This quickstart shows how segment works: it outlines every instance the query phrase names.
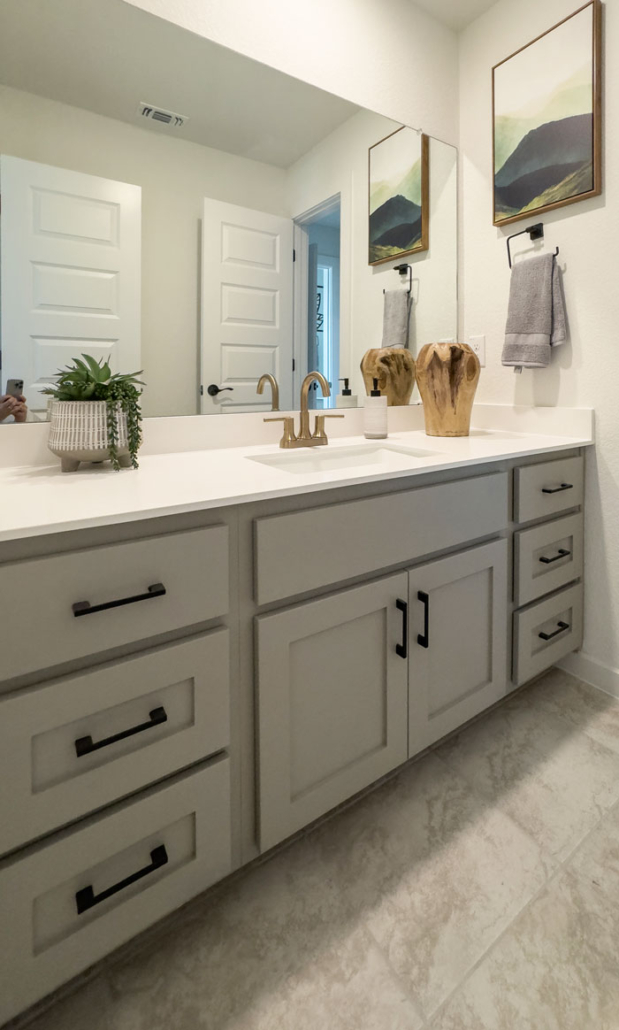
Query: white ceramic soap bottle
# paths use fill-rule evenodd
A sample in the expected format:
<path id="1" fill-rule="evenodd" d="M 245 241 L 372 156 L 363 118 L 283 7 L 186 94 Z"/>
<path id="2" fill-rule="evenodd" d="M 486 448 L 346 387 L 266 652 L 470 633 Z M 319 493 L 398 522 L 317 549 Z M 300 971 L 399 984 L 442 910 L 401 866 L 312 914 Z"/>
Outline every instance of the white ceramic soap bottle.
<path id="1" fill-rule="evenodd" d="M 364 436 L 368 439 L 376 439 L 387 438 L 388 432 L 387 397 L 381 395 L 378 385 L 378 380 L 373 378 L 373 388 L 368 396 L 366 396 L 364 406 Z"/>

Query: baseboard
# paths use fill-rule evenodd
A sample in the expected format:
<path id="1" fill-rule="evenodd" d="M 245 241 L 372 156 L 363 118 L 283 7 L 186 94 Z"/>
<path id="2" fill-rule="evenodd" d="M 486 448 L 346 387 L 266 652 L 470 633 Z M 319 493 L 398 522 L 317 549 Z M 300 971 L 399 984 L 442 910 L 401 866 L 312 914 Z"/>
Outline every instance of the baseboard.
<path id="1" fill-rule="evenodd" d="M 568 655 L 558 663 L 558 667 L 589 684 L 614 697 L 619 698 L 619 669 L 612 668 L 582 652 L 578 651 Z"/>

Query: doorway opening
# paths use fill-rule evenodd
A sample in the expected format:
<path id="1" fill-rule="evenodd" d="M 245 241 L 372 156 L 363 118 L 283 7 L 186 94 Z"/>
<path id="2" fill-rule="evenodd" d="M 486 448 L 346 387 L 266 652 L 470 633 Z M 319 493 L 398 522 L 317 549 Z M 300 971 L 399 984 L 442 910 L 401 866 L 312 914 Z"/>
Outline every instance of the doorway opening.
<path id="1" fill-rule="evenodd" d="M 341 207 L 339 193 L 295 219 L 295 326 L 297 330 L 296 353 L 299 384 L 308 371 L 320 371 L 330 385 L 331 396 L 324 399 L 317 383 L 312 384 L 309 396 L 309 407 L 320 409 L 334 407 L 338 386 L 340 355 L 340 273 Z"/>

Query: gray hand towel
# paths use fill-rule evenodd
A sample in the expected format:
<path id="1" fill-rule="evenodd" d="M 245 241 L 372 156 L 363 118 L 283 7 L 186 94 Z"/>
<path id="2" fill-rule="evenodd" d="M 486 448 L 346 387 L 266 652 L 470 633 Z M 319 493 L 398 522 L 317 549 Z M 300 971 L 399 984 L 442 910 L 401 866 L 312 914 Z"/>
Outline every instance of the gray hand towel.
<path id="1" fill-rule="evenodd" d="M 409 316 L 411 301 L 411 295 L 405 290 L 398 289 L 394 290 L 385 290 L 384 295 L 384 310 L 382 347 L 406 347 L 408 342 L 409 324 Z"/>
<path id="2" fill-rule="evenodd" d="M 512 270 L 509 302 L 505 341 L 502 354 L 502 365 L 515 366 L 519 372 L 523 368 L 540 368 L 549 366 L 551 357 L 551 346 L 557 346 L 566 340 L 566 319 L 558 265 L 552 253 L 518 262 Z"/>

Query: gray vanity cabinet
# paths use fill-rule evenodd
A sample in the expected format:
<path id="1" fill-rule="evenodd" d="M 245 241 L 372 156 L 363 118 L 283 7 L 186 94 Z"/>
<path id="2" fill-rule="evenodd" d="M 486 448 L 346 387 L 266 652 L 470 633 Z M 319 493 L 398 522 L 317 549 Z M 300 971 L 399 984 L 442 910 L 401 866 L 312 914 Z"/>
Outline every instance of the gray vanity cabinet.
<path id="1" fill-rule="evenodd" d="M 408 587 L 408 575 L 404 572 L 257 618 L 258 676 L 260 846 L 263 852 L 407 760 L 407 659 L 403 647 L 403 623 Z"/>
<path id="2" fill-rule="evenodd" d="M 409 574 L 409 756 L 413 756 L 505 696 L 506 678 L 507 570 L 508 540 L 502 539 L 412 569 Z"/>

